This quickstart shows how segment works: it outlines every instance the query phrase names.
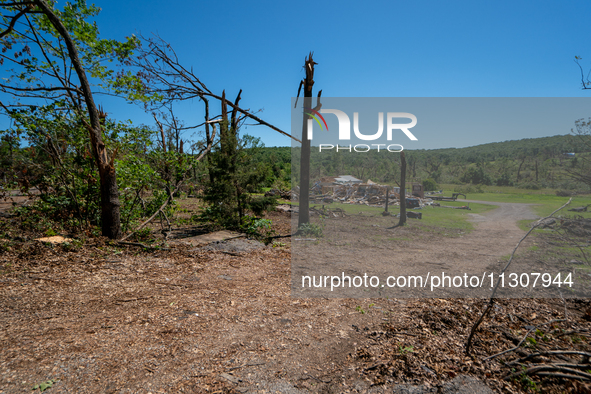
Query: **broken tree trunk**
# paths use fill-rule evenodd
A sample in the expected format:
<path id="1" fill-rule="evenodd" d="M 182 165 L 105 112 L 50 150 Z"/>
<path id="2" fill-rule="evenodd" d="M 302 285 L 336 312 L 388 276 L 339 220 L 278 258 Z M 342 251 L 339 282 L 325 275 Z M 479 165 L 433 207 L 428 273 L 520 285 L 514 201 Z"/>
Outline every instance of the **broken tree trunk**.
<path id="1" fill-rule="evenodd" d="M 59 18 L 44 0 L 35 0 L 34 3 L 48 19 L 62 38 L 67 48 L 70 59 L 80 82 L 80 87 L 83 93 L 87 113 L 90 121 L 90 125 L 82 118 L 89 133 L 93 157 L 97 163 L 100 179 L 101 209 L 102 234 L 112 239 L 118 239 L 121 235 L 119 194 L 113 157 L 109 160 L 106 147 L 102 139 L 102 130 L 101 117 L 104 118 L 105 114 L 100 111 L 95 104 L 89 82 L 84 69 L 79 59 L 76 46 L 68 31 Z"/>
<path id="2" fill-rule="evenodd" d="M 308 136 L 307 121 L 310 116 L 303 110 L 303 118 L 301 146 L 300 179 L 300 195 L 298 221 L 298 227 L 309 222 L 309 201 L 310 179 L 310 160 L 311 142 Z M 314 83 L 314 67 L 315 63 L 312 57 L 313 55 L 311 51 L 309 55 L 305 60 L 305 66 L 306 78 L 301 82 L 300 87 L 303 83 L 304 91 L 304 108 L 312 108 L 312 90 Z"/>
<path id="3" fill-rule="evenodd" d="M 398 226 L 404 226 L 406 223 L 406 204 L 405 189 L 406 167 L 406 163 L 405 154 L 403 150 L 401 153 L 401 171 L 400 194 L 400 217 L 399 221 Z"/>

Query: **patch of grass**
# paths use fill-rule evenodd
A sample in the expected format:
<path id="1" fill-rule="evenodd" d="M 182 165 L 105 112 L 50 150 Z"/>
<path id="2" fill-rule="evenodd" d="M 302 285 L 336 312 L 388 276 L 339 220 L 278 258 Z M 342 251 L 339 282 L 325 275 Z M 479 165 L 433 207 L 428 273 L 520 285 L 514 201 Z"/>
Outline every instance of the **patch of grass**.
<path id="1" fill-rule="evenodd" d="M 57 382 L 57 379 L 52 379 L 47 381 L 39 383 L 32 388 L 33 391 L 38 390 L 41 392 L 43 392 L 53 386 L 53 384 Z"/>
<path id="2" fill-rule="evenodd" d="M 460 230 L 467 233 L 474 229 L 474 224 L 468 220 L 471 218 L 467 214 L 481 214 L 497 208 L 496 206 L 484 204 L 470 203 L 469 206 L 471 210 L 466 210 L 427 206 L 419 211 L 423 213 L 423 219 L 420 221 L 422 225 L 440 227 L 448 229 Z M 467 205 L 467 203 L 457 202 L 445 202 L 441 205 L 454 206 L 458 207 Z M 406 222 L 412 220 L 414 219 L 410 219 Z"/>
<path id="3" fill-rule="evenodd" d="M 534 213 L 541 217 L 545 217 L 568 201 L 569 197 L 564 197 L 556 196 L 556 189 L 548 189 L 532 190 L 513 187 L 483 186 L 485 192 L 481 193 L 471 193 L 467 194 L 467 199 L 492 202 L 534 204 L 530 207 Z M 591 195 L 586 195 L 582 196 L 573 196 L 570 206 L 554 215 L 567 218 L 577 215 L 586 218 L 591 218 L 591 209 L 587 212 L 578 213 L 567 210 L 571 208 L 585 206 L 591 203 Z M 517 223 L 521 230 L 527 231 L 531 228 L 530 225 L 535 220 L 522 220 Z M 457 185 L 441 185 L 448 191 L 444 191 L 444 195 L 451 195 L 453 188 Z M 536 233 L 541 230 L 535 230 Z"/>
<path id="4" fill-rule="evenodd" d="M 300 234 L 304 236 L 321 237 L 323 236 L 323 226 L 321 225 L 310 223 L 305 223 L 301 225 L 300 225 L 298 229 L 298 234 Z"/>
<path id="5" fill-rule="evenodd" d="M 401 354 L 405 354 L 410 352 L 414 352 L 414 348 L 413 346 L 409 346 L 403 347 L 404 346 L 399 346 L 399 351 Z"/>
<path id="6" fill-rule="evenodd" d="M 498 207 L 488 204 L 469 203 L 470 210 L 456 209 L 428 206 L 421 209 L 407 209 L 407 212 L 411 211 L 423 213 L 422 219 L 407 219 L 407 225 L 420 227 L 422 231 L 439 234 L 450 237 L 456 237 L 462 234 L 470 232 L 474 229 L 474 224 L 469 221 L 470 217 L 468 214 L 482 214 Z M 385 208 L 356 204 L 345 204 L 338 202 L 334 202 L 329 204 L 313 204 L 309 205 L 321 211 L 324 206 L 327 210 L 342 209 L 349 216 L 371 217 L 376 219 L 376 223 L 385 221 L 394 225 L 398 223 L 398 218 L 387 216 L 381 216 Z M 469 204 L 457 200 L 457 202 L 446 202 L 442 205 L 461 207 Z M 393 205 L 388 208 L 391 215 L 398 215 L 400 211 L 400 206 Z M 391 240 L 409 240 L 409 239 L 395 239 Z"/>

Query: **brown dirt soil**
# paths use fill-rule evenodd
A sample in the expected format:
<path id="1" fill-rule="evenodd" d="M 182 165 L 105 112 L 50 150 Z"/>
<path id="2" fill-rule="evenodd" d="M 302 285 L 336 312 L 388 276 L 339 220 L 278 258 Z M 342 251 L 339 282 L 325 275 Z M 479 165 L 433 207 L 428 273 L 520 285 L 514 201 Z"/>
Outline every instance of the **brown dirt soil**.
<path id="1" fill-rule="evenodd" d="M 167 250 L 146 251 L 139 248 L 118 246 L 104 239 L 87 239 L 83 245 L 47 245 L 32 241 L 2 240 L 0 261 L 0 393 L 30 392 L 36 384 L 54 379 L 50 393 L 253 393 L 274 392 L 297 393 L 402 392 L 399 384 L 423 385 L 412 392 L 438 392 L 446 382 L 463 375 L 475 376 L 496 392 L 526 392 L 535 388 L 547 392 L 590 392 L 590 385 L 561 377 L 518 374 L 514 379 L 503 380 L 510 373 L 544 362 L 582 365 L 581 380 L 590 357 L 569 354 L 536 356 L 540 351 L 561 350 L 591 351 L 588 340 L 591 333 L 591 309 L 587 300 L 500 300 L 478 330 L 471 357 L 465 356 L 465 342 L 470 328 L 484 307 L 486 300 L 464 299 L 357 299 L 295 298 L 290 295 L 290 241 L 282 237 L 283 247 L 263 247 L 247 252 L 236 253 L 178 245 Z M 443 245 L 467 238 L 446 238 L 438 234 L 422 238 L 412 246 L 425 251 L 432 243 Z M 277 212 L 270 215 L 279 234 L 290 233 L 290 216 Z M 515 347 L 533 326 L 539 326 L 518 350 L 484 361 L 485 357 Z M 495 248 L 498 242 L 485 252 L 498 256 L 507 252 Z M 438 262 L 435 249 L 423 260 Z M 417 232 L 416 226 L 392 231 Z"/>
<path id="2" fill-rule="evenodd" d="M 475 227 L 473 231 L 467 233 L 456 229 L 445 230 L 451 237 L 442 236 L 441 231 L 431 231 L 423 226 L 420 220 L 408 219 L 410 226 L 392 227 L 399 219 L 374 213 L 365 213 L 324 219 L 324 237 L 319 239 L 303 236 L 293 238 L 292 288 L 294 295 L 310 297 L 387 297 L 391 298 L 428 297 L 471 297 L 490 298 L 490 283 L 506 263 L 501 257 L 510 255 L 519 241 L 526 233 L 517 226 L 517 220 L 538 218 L 531 211 L 528 204 L 508 203 L 485 203 L 498 207 L 482 214 L 468 214 Z M 505 286 L 496 296 L 514 298 L 534 296 L 538 297 L 585 296 L 591 294 L 588 276 L 585 272 L 575 274 L 572 267 L 526 260 L 512 264 L 506 274 Z M 510 288 L 508 284 L 509 275 L 533 272 L 551 274 L 553 279 L 560 271 L 563 279 L 571 272 L 575 291 L 565 292 L 555 286 L 547 289 L 537 285 L 533 293 L 528 289 Z M 366 273 L 368 277 L 377 276 L 381 284 L 375 287 L 363 285 L 357 288 L 346 286 L 331 290 L 329 278 L 327 287 L 315 288 L 308 276 L 317 279 L 328 276 L 343 277 L 363 277 Z M 430 291 L 431 278 L 436 275 L 441 277 L 443 272 L 448 277 L 475 276 L 487 285 L 475 288 L 442 286 Z M 388 277 L 413 276 L 421 275 L 425 288 L 389 287 L 384 285 Z M 520 255 L 534 244 L 533 238 L 525 238 L 519 249 Z M 313 218 L 319 224 L 321 219 Z"/>

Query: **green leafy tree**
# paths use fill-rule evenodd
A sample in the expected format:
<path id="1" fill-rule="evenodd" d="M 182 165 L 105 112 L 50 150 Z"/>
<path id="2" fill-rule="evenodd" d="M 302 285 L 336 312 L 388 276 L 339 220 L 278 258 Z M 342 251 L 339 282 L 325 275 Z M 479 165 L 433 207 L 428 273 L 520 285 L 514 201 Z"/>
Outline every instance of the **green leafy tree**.
<path id="1" fill-rule="evenodd" d="M 570 177 L 586 185 L 591 189 L 591 159 L 587 156 L 583 156 L 580 160 L 576 158 L 572 160 L 572 166 L 566 170 Z M 591 118 L 587 119 L 580 119 L 575 122 L 575 127 L 572 131 L 573 137 L 579 146 L 586 147 L 588 151 L 591 151 Z"/>
<path id="2" fill-rule="evenodd" d="M 100 38 L 97 25 L 88 20 L 97 15 L 100 9 L 93 5 L 87 5 L 84 0 L 78 0 L 66 3 L 62 9 L 57 9 L 55 1 L 37 0 L 21 0 L 0 4 L 2 15 L 0 38 L 0 63 L 6 76 L 0 84 L 0 91 L 10 94 L 15 98 L 12 102 L 0 103 L 0 107 L 17 122 L 28 121 L 39 108 L 43 108 L 45 119 L 57 125 L 66 119 L 75 130 L 83 130 L 98 176 L 97 182 L 100 193 L 100 216 L 103 235 L 117 239 L 121 236 L 119 190 L 114 162 L 116 153 L 108 148 L 110 144 L 105 128 L 106 113 L 97 107 L 94 97 L 97 91 L 109 92 L 116 78 L 129 80 L 127 86 L 134 79 L 131 75 L 119 72 L 110 64 L 117 60 L 121 64 L 131 55 L 138 42 L 133 36 L 122 42 Z M 31 128 L 21 122 L 24 128 Z"/>
<path id="3" fill-rule="evenodd" d="M 248 211 L 252 211 L 255 215 L 259 215 L 275 203 L 274 199 L 262 197 L 253 197 L 252 193 L 258 192 L 261 185 L 270 174 L 270 166 L 252 159 L 256 156 L 256 151 L 262 146 L 259 139 L 246 135 L 240 137 L 237 111 L 233 110 L 229 120 L 225 100 L 225 94 L 222 94 L 222 119 L 219 123 L 220 133 L 220 140 L 219 147 L 212 151 L 209 156 L 209 179 L 205 186 L 203 198 L 207 205 L 203 215 L 205 219 L 229 228 L 240 228 L 247 216 Z M 239 95 L 236 101 L 236 106 L 239 100 Z"/>
<path id="4" fill-rule="evenodd" d="M 482 166 L 475 167 L 470 167 L 464 174 L 460 179 L 461 182 L 468 183 L 477 184 L 492 185 L 492 179 L 489 174 L 487 174 Z"/>

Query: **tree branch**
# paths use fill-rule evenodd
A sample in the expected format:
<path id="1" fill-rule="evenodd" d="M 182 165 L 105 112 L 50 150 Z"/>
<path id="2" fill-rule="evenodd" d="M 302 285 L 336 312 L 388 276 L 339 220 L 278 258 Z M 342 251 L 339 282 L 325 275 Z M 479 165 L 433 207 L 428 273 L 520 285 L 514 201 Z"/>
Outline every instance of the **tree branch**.
<path id="1" fill-rule="evenodd" d="M 0 39 L 9 34 L 13 31 L 15 25 L 19 18 L 26 14 L 26 13 L 30 11 L 28 6 L 22 10 L 12 17 L 11 21 L 8 26 L 6 30 L 0 32 Z M 13 6 L 25 4 L 23 3 L 11 3 Z M 10 6 L 10 4 L 6 5 L 7 4 L 2 4 L 2 6 L 7 7 L 5 6 Z M 29 6 L 33 3 L 28 3 Z"/>
<path id="2" fill-rule="evenodd" d="M 494 304 L 494 298 L 499 287 L 500 283 L 500 276 L 497 276 L 497 282 L 494 288 L 487 307 L 475 324 L 473 326 L 471 330 L 467 341 L 466 348 L 466 354 L 470 355 L 471 344 L 475 333 L 477 329 Z M 564 205 L 557 209 L 545 218 L 540 219 L 532 225 L 530 229 L 519 241 L 513 251 L 511 255 L 509 260 L 499 275 L 504 274 L 513 260 L 514 255 L 520 245 L 527 236 L 546 219 L 550 218 L 557 212 L 569 205 L 572 200 L 572 196 Z"/>

